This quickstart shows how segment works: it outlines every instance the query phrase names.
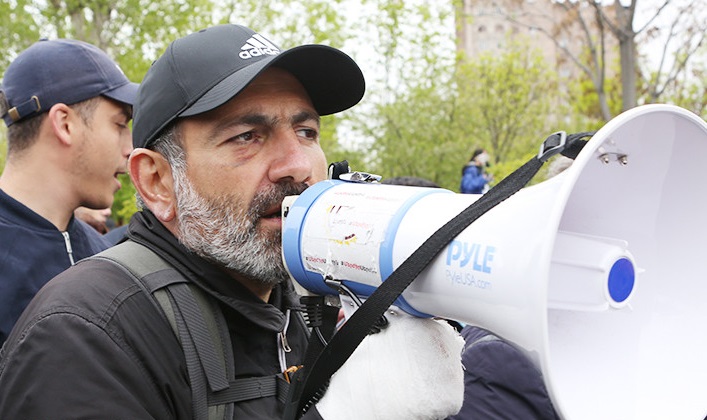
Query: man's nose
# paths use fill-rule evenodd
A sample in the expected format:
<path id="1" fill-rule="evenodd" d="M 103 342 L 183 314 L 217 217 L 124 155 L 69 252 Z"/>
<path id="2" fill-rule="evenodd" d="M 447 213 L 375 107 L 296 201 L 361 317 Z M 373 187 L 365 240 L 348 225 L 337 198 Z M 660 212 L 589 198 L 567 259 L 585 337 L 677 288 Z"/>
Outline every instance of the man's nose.
<path id="1" fill-rule="evenodd" d="M 288 180 L 297 183 L 308 182 L 312 175 L 312 164 L 311 157 L 307 150 L 307 146 L 303 142 L 295 133 L 284 133 L 273 143 L 272 150 L 268 151 L 274 155 L 269 170 L 269 177 L 272 183 L 276 183 L 284 180 Z"/>

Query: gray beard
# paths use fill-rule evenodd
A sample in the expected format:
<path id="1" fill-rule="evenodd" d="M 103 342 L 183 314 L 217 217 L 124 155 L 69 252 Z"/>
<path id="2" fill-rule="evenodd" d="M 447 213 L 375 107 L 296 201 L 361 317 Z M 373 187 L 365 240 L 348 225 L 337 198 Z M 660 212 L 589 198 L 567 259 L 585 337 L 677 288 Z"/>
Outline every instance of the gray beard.
<path id="1" fill-rule="evenodd" d="M 285 196 L 300 194 L 308 186 L 303 184 L 276 184 L 267 191 L 257 193 L 248 209 L 237 208 L 236 204 L 243 199 L 236 193 L 209 199 L 203 197 L 196 191 L 185 175 L 175 173 L 175 190 L 177 201 L 177 213 L 179 240 L 187 248 L 198 255 L 219 265 L 230 271 L 240 275 L 267 287 L 273 287 L 289 278 L 281 254 L 281 231 L 258 232 L 257 227 L 262 214 L 275 203 L 280 204 Z"/>

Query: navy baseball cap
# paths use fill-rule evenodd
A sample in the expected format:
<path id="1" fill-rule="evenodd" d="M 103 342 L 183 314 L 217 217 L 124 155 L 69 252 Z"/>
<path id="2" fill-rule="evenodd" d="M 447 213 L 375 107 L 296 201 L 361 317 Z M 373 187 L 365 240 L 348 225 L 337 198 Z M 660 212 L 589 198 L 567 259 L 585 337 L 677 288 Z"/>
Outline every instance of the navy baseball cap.
<path id="1" fill-rule="evenodd" d="M 125 104 L 133 105 L 137 94 L 138 84 L 130 82 L 116 63 L 103 51 L 97 47 L 82 41 L 62 39 L 52 40 L 43 39 L 37 42 L 22 52 L 18 56 L 7 68 L 0 88 L 5 94 L 8 106 L 3 118 L 7 126 L 19 121 L 39 115 L 58 103 L 63 103 L 69 105 L 93 98 L 101 95 Z"/>
<path id="2" fill-rule="evenodd" d="M 328 115 L 348 109 L 360 101 L 365 91 L 364 77 L 358 65 L 342 51 L 325 45 L 303 45 L 284 51 L 263 36 L 246 27 L 230 24 L 225 24 L 208 28 L 176 40 L 170 44 L 162 56 L 154 62 L 141 83 L 133 113 L 133 147 L 149 147 L 164 128 L 177 118 L 197 115 L 217 108 L 235 96 L 263 71 L 271 66 L 282 68 L 293 74 L 304 87 L 309 95 L 315 109 L 321 115 Z"/>

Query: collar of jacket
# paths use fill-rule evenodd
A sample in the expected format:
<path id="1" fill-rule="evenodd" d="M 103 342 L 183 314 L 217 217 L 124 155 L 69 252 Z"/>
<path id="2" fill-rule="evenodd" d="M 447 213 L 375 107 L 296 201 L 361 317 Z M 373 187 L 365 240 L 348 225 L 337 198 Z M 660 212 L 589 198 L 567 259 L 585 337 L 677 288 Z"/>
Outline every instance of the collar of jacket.
<path id="1" fill-rule="evenodd" d="M 127 232 L 128 238 L 151 249 L 188 279 L 225 304 L 249 319 L 255 324 L 263 328 L 277 332 L 282 331 L 286 321 L 284 311 L 299 307 L 298 298 L 290 281 L 279 285 L 274 288 L 269 302 L 265 303 L 237 281 L 228 275 L 216 265 L 186 249 L 169 230 L 165 228 L 149 210 L 144 210 L 135 214 L 131 219 Z"/>
<path id="2" fill-rule="evenodd" d="M 7 223 L 37 231 L 41 230 L 49 232 L 53 234 L 60 234 L 60 230 L 48 220 L 12 197 L 0 189 L 0 218 L 5 219 Z M 84 223 L 72 215 L 67 226 L 66 231 L 71 233 L 75 231 L 79 224 Z"/>

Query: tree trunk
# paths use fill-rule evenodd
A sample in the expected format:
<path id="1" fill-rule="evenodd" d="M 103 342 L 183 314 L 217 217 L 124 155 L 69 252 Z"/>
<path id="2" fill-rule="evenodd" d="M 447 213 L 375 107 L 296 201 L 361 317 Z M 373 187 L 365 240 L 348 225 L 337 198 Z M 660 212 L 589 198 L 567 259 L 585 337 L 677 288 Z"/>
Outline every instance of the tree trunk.
<path id="1" fill-rule="evenodd" d="M 608 103 L 606 92 L 602 89 L 597 89 L 598 101 L 600 106 L 601 114 L 605 121 L 609 121 L 612 117 L 612 115 Z"/>
<path id="2" fill-rule="evenodd" d="M 637 106 L 636 64 L 636 49 L 635 40 L 637 35 L 633 27 L 636 0 L 632 0 L 629 5 L 625 6 L 617 3 L 616 8 L 617 25 L 613 28 L 619 43 L 621 74 L 622 100 L 622 110 L 627 110 Z"/>
<path id="3" fill-rule="evenodd" d="M 636 66 L 636 58 L 634 37 L 629 37 L 620 41 L 621 84 L 622 86 L 622 110 L 627 110 L 637 106 Z"/>

